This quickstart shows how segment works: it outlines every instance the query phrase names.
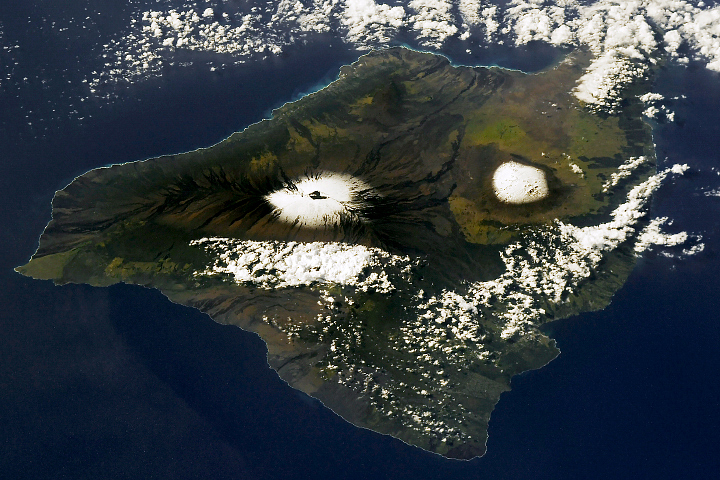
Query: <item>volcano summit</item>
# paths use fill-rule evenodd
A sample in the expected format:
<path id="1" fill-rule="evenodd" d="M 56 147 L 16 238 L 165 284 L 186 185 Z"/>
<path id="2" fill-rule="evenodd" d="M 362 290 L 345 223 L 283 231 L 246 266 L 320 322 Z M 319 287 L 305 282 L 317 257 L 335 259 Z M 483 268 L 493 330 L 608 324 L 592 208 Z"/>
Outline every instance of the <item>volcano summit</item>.
<path id="1" fill-rule="evenodd" d="M 265 199 L 276 209 L 276 215 L 278 219 L 284 222 L 310 228 L 325 228 L 340 225 L 344 217 L 352 218 L 358 220 L 364 205 L 362 197 L 371 191 L 371 187 L 360 180 L 348 175 L 322 172 L 311 176 L 305 176 L 285 186 L 266 195 Z"/>

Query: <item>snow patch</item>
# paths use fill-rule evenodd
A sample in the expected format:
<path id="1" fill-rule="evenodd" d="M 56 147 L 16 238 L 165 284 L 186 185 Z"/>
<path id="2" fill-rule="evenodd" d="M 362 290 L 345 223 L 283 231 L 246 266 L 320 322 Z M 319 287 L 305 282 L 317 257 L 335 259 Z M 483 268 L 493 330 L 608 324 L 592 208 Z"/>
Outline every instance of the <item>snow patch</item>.
<path id="1" fill-rule="evenodd" d="M 498 199 L 503 202 L 513 204 L 523 204 L 535 202 L 543 199 L 549 194 L 549 190 L 546 178 L 545 172 L 538 168 L 526 165 L 513 161 L 509 161 L 499 166 L 496 170 L 493 176 L 493 184 L 494 192 Z"/>
<path id="2" fill-rule="evenodd" d="M 265 199 L 274 207 L 278 219 L 286 223 L 315 228 L 327 226 L 339 225 L 343 217 L 349 217 L 359 220 L 359 214 L 364 204 L 361 199 L 361 195 L 372 190 L 370 186 L 361 180 L 349 175 L 327 172 L 305 177 L 293 181 L 290 185 L 266 195 Z"/>

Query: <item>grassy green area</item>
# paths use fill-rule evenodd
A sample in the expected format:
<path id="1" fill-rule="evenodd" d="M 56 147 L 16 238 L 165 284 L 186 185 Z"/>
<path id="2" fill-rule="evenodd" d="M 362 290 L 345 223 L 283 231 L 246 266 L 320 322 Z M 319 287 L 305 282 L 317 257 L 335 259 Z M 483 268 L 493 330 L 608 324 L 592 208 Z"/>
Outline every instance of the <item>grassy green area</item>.
<path id="1" fill-rule="evenodd" d="M 63 268 L 78 254 L 79 250 L 78 248 L 62 252 L 48 255 L 33 259 L 25 265 L 15 268 L 18 272 L 37 279 L 52 280 L 61 279 L 63 276 Z"/>

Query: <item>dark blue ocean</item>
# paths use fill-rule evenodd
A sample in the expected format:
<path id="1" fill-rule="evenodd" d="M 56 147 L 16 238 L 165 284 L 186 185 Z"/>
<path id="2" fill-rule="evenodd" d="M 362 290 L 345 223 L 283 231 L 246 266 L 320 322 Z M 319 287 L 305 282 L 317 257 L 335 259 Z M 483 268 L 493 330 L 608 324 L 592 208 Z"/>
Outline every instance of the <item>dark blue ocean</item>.
<path id="1" fill-rule="evenodd" d="M 563 353 L 544 368 L 513 378 L 512 391 L 503 395 L 492 416 L 487 455 L 469 462 L 448 460 L 383 436 L 351 426 L 316 401 L 288 387 L 265 363 L 265 344 L 255 335 L 217 324 L 199 312 L 169 303 L 159 292 L 125 285 L 101 289 L 76 284 L 59 287 L 17 275 L 12 268 L 28 261 L 48 220 L 53 193 L 90 168 L 208 146 L 268 115 L 271 109 L 333 80 L 340 65 L 354 60 L 358 54 L 325 37 L 265 62 L 212 72 L 205 68 L 170 69 L 162 78 L 123 88 L 114 102 L 82 100 L 81 64 L 88 53 L 82 45 L 62 47 L 41 35 L 34 6 L 15 6 L 3 12 L 5 35 L 23 40 L 13 56 L 19 60 L 12 81 L 0 84 L 0 479 L 154 478 L 273 479 L 605 479 L 610 478 L 711 479 L 720 469 L 720 197 L 704 196 L 701 191 L 720 187 L 720 136 L 720 85 L 718 76 L 696 67 L 665 69 L 656 88 L 668 98 L 687 95 L 672 102 L 677 122 L 655 126 L 658 157 L 663 164 L 688 163 L 693 170 L 660 188 L 652 204 L 652 215 L 673 218 L 672 230 L 703 234 L 705 252 L 682 260 L 648 252 L 607 309 L 556 322 L 547 327 Z M 554 51 L 537 45 L 521 51 L 496 48 L 476 57 L 452 56 L 457 63 L 492 63 L 534 71 L 552 60 Z M 119 23 L 127 13 L 115 7 Z M 48 12 L 50 2 L 38 2 Z"/>

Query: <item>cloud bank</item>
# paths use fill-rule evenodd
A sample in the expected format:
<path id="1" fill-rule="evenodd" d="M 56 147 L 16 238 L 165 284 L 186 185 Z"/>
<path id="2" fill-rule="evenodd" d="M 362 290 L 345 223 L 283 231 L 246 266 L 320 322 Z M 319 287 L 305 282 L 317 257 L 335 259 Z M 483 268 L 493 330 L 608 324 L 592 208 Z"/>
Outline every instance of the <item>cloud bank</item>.
<path id="1" fill-rule="evenodd" d="M 94 73 L 88 80 L 93 90 L 104 84 L 135 80 L 159 74 L 164 65 L 178 63 L 177 52 L 202 52 L 218 54 L 214 61 L 219 65 L 279 54 L 289 45 L 304 41 L 318 33 L 330 33 L 359 50 L 387 45 L 410 38 L 420 48 L 442 51 L 451 39 L 467 43 L 468 50 L 494 44 L 522 45 L 531 42 L 542 42 L 557 46 L 586 47 L 592 52 L 594 59 L 574 90 L 576 97 L 592 108 L 610 110 L 617 108 L 622 87 L 647 74 L 649 68 L 663 56 L 682 64 L 696 59 L 712 70 L 720 71 L 720 7 L 682 0 L 640 0 L 629 2 L 602 0 L 589 3 L 572 0 L 513 0 L 506 4 L 496 5 L 486 0 L 413 0 L 406 4 L 368 0 L 272 0 L 264 4 L 249 2 L 240 6 L 217 1 L 205 2 L 201 8 L 193 2 L 166 2 L 168 9 L 137 11 L 126 30 L 105 45 L 106 70 Z"/>
<path id="2" fill-rule="evenodd" d="M 363 291 L 372 290 L 383 293 L 390 293 L 396 288 L 390 281 L 384 268 L 391 266 L 408 267 L 411 263 L 409 258 L 390 254 L 380 249 L 332 242 L 313 242 L 309 243 L 268 241 L 242 241 L 233 239 L 212 237 L 196 240 L 190 243 L 203 248 L 214 256 L 214 261 L 205 271 L 197 272 L 196 276 L 206 276 L 229 275 L 236 283 L 247 283 L 266 288 L 283 288 L 322 285 L 332 285 L 351 286 Z"/>
<path id="3" fill-rule="evenodd" d="M 547 308 L 562 304 L 568 296 L 576 293 L 581 284 L 593 275 L 606 255 L 628 242 L 633 243 L 635 252 L 640 253 L 652 245 L 676 246 L 684 244 L 690 239 L 686 233 L 667 235 L 659 229 L 668 219 L 656 219 L 638 233 L 638 223 L 646 216 L 648 201 L 669 174 L 682 175 L 687 169 L 687 165 L 676 165 L 653 176 L 630 191 L 625 202 L 611 212 L 612 221 L 585 227 L 579 227 L 556 220 L 554 225 L 538 229 L 521 240 L 508 246 L 501 255 L 507 271 L 495 280 L 470 284 L 466 293 L 444 292 L 442 296 L 432 298 L 424 304 L 425 315 L 438 318 L 456 318 L 468 325 L 473 325 L 471 318 L 484 308 L 498 310 L 498 319 L 503 324 L 502 337 L 508 339 L 518 336 L 535 335 L 535 327 L 542 323 Z M 697 248 L 688 254 L 700 252 Z"/>

